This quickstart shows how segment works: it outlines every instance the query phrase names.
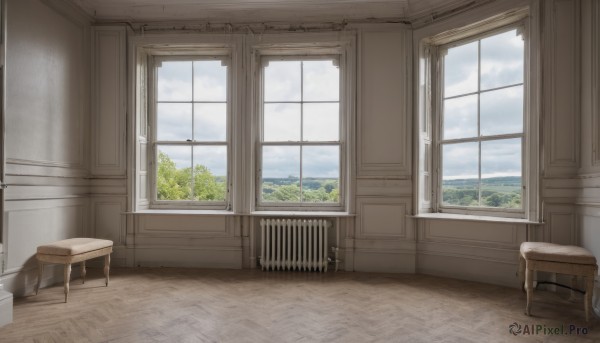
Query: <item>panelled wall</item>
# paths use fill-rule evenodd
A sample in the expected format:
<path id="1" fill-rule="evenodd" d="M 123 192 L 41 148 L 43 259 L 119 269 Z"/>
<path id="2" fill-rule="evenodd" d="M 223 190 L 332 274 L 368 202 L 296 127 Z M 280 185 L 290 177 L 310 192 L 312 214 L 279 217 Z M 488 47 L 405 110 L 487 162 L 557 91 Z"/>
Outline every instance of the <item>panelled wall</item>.
<path id="1" fill-rule="evenodd" d="M 88 221 L 90 213 L 87 173 L 89 157 L 90 44 L 90 25 L 86 18 L 72 8 L 55 1 L 20 0 L 7 2 L 6 45 L 6 141 L 5 145 L 6 163 L 6 198 L 2 239 L 5 250 L 5 263 L 2 272 L 2 280 L 7 290 L 19 295 L 30 292 L 38 271 L 34 256 L 38 245 L 52 241 L 78 236 L 92 235 Z M 47 268 L 43 284 L 51 283 L 53 274 L 62 275 L 62 269 Z"/>
<path id="2" fill-rule="evenodd" d="M 382 25 L 361 28 L 359 32 L 357 112 L 356 215 L 354 230 L 349 230 L 348 245 L 354 249 L 348 249 L 347 260 L 353 259 L 353 270 L 346 266 L 346 270 L 394 272 L 414 272 L 415 264 L 415 239 L 413 221 L 410 217 L 412 210 L 412 122 L 410 94 L 411 78 L 410 66 L 411 60 L 411 31 L 407 29 L 399 29 Z"/>
<path id="3" fill-rule="evenodd" d="M 113 239 L 117 246 L 113 263 L 130 266 L 186 266 L 193 267 L 252 268 L 256 266 L 256 257 L 260 252 L 258 222 L 260 218 L 255 215 L 232 213 L 231 215 L 146 211 L 131 213 L 134 207 L 127 195 L 127 177 L 121 163 L 127 163 L 127 155 L 145 156 L 143 149 L 127 148 L 120 142 L 127 118 L 123 106 L 127 94 L 122 88 L 126 78 L 135 78 L 135 67 L 130 64 L 129 75 L 124 73 L 126 52 L 125 39 L 142 44 L 145 38 L 118 26 L 99 26 L 93 28 L 94 88 L 92 137 L 91 224 L 96 237 Z M 409 96 L 411 31 L 405 25 L 373 25 L 350 28 L 358 35 L 358 124 L 356 148 L 358 157 L 357 178 L 350 180 L 351 187 L 355 187 L 356 198 L 351 200 L 351 207 L 356 207 L 356 216 L 331 219 L 338 227 L 330 232 L 330 242 L 339 242 L 342 266 L 345 270 L 414 272 L 414 232 L 412 220 L 408 216 L 411 212 L 411 121 Z M 143 130 L 139 131 L 129 122 L 128 134 L 136 135 L 138 143 L 146 140 Z M 241 120 L 234 125 L 233 131 L 245 132 L 252 121 Z M 133 194 L 138 194 L 142 186 L 129 183 Z M 130 168 L 140 168 L 144 164 L 129 160 Z M 233 140 L 233 147 L 243 148 L 245 142 Z M 136 85 L 130 85 L 129 95 L 137 93 Z M 242 107 L 243 118 L 249 118 L 251 113 Z M 134 111 L 135 106 L 130 95 L 129 110 Z M 176 42 L 180 42 L 177 36 L 169 35 Z M 248 203 L 234 198 L 234 203 Z M 239 159 L 233 163 L 247 163 Z"/>
<path id="4" fill-rule="evenodd" d="M 529 233 L 531 239 L 588 246 L 600 258 L 600 187 L 599 38 L 600 6 L 593 0 L 509 0 L 490 2 L 464 13 L 414 29 L 400 24 L 373 24 L 348 27 L 356 36 L 356 107 L 353 176 L 349 181 L 354 193 L 350 208 L 352 216 L 331 220 L 339 225 L 328 240 L 339 244 L 342 269 L 350 271 L 417 272 L 516 286 L 517 248 Z M 229 268 L 253 268 L 259 251 L 258 219 L 250 214 L 212 215 L 193 213 L 152 213 L 132 214 L 134 200 L 127 194 L 137 194 L 133 169 L 145 155 L 130 142 L 145 139 L 143 133 L 136 132 L 130 117 L 135 91 L 127 81 L 135 75 L 127 42 L 140 37 L 124 26 L 94 26 L 91 30 L 86 18 L 61 2 L 46 0 L 8 1 L 7 45 L 6 162 L 8 188 L 2 236 L 6 263 L 1 277 L 6 289 L 21 295 L 31 291 L 35 279 L 34 248 L 41 243 L 76 236 L 92 236 L 115 241 L 114 266 L 175 266 Z M 415 129 L 420 39 L 524 5 L 531 5 L 538 17 L 540 51 L 533 57 L 541 74 L 538 104 L 540 108 L 540 178 L 545 226 L 527 229 L 524 225 L 450 220 L 415 220 L 410 216 L 415 213 L 414 156 Z M 61 280 L 60 270 L 47 271 L 46 284 L 54 274 Z M 243 121 L 234 131 L 243 134 Z M 238 149 L 247 149 L 241 140 Z M 233 204 L 247 203 L 238 199 Z M 240 157 L 239 163 L 249 163 Z"/>
<path id="5" fill-rule="evenodd" d="M 581 124 L 581 134 L 580 139 L 581 147 L 579 176 L 574 184 L 576 200 L 576 211 L 574 220 L 578 229 L 577 242 L 594 253 L 595 257 L 600 258 L 600 105 L 600 4 L 593 0 L 583 0 L 581 4 L 581 16 L 580 20 L 581 38 L 580 42 L 581 46 L 580 64 L 581 68 L 580 96 Z M 594 300 L 594 306 L 596 313 L 600 313 L 600 297 L 596 296 Z M 596 281 L 596 294 L 600 294 L 600 287 Z"/>

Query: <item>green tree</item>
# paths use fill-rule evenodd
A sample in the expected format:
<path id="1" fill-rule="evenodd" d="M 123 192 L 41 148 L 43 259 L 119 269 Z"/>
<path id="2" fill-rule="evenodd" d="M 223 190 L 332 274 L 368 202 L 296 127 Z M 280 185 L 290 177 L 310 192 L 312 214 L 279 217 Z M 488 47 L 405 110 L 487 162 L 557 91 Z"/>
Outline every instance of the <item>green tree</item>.
<path id="1" fill-rule="evenodd" d="M 157 196 L 158 200 L 191 200 L 214 201 L 221 201 L 225 199 L 227 186 L 225 178 L 214 176 L 207 167 L 200 165 L 196 165 L 193 171 L 194 179 L 194 189 L 192 194 L 192 168 L 187 168 L 177 169 L 175 162 L 171 160 L 169 156 L 159 150 L 158 160 L 157 181 Z"/>
<path id="2" fill-rule="evenodd" d="M 172 161 L 167 154 L 159 151 L 157 177 L 157 196 L 158 200 L 181 200 L 190 199 L 191 191 L 191 168 L 177 169 L 175 162 Z"/>
<path id="3" fill-rule="evenodd" d="M 226 184 L 225 180 L 220 180 L 212 174 L 208 168 L 202 165 L 196 165 L 194 169 L 194 196 L 195 200 L 213 200 L 220 201 L 225 200 L 226 194 Z"/>

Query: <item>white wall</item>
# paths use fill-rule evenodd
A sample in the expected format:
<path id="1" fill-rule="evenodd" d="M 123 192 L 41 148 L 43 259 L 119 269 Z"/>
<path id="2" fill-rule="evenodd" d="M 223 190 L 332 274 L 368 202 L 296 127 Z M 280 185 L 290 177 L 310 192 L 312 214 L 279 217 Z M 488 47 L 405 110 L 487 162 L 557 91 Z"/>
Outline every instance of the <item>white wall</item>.
<path id="1" fill-rule="evenodd" d="M 581 116 L 581 163 L 578 177 L 574 184 L 577 200 L 577 215 L 576 220 L 579 231 L 578 243 L 590 250 L 596 257 L 600 258 L 600 126 L 600 5 L 597 1 L 585 0 L 581 2 L 581 75 L 580 102 Z M 600 313 L 600 297 L 595 297 L 594 302 L 595 312 Z M 596 282 L 596 294 L 600 294 L 600 284 Z"/>
<path id="2" fill-rule="evenodd" d="M 230 268 L 254 268 L 258 251 L 257 218 L 240 213 L 234 215 L 162 214 L 129 215 L 133 201 L 127 190 L 135 189 L 132 156 L 142 156 L 130 142 L 138 138 L 126 113 L 132 105 L 132 91 L 127 89 L 127 81 L 134 73 L 127 69 L 128 49 L 126 41 L 136 36 L 123 26 L 96 26 L 90 33 L 85 18 L 65 7 L 52 8 L 53 1 L 23 0 L 8 2 L 7 97 L 7 199 L 3 237 L 6 265 L 2 278 L 8 290 L 26 291 L 35 282 L 32 258 L 37 244 L 83 234 L 115 241 L 114 266 L 177 266 Z M 542 1 L 512 0 L 493 3 L 415 30 L 400 24 L 355 25 L 349 28 L 357 36 L 356 159 L 350 162 L 356 175 L 349 181 L 354 190 L 351 210 L 356 216 L 339 219 L 342 268 L 351 271 L 418 272 L 515 286 L 518 244 L 526 239 L 526 228 L 521 225 L 446 220 L 417 222 L 409 216 L 414 213 L 413 157 L 413 93 L 418 65 L 412 61 L 420 38 L 440 30 L 456 27 L 512 7 L 530 3 L 540 7 L 544 47 L 540 54 L 543 89 L 540 99 L 543 128 L 542 189 L 546 225 L 532 234 L 537 239 L 568 244 L 580 242 L 598 254 L 599 197 L 597 193 L 600 158 L 598 146 L 598 58 L 598 36 L 591 23 L 598 22 L 598 5 L 592 1 L 558 0 Z M 239 158 L 240 163 L 248 162 L 248 156 Z M 329 242 L 336 242 L 332 231 Z"/>
<path id="3" fill-rule="evenodd" d="M 34 0 L 7 1 L 6 98 L 6 183 L 10 186 L 5 192 L 6 198 L 2 239 L 5 250 L 5 263 L 2 279 L 6 289 L 19 295 L 31 291 L 38 270 L 34 258 L 36 247 L 41 244 L 70 237 L 89 235 L 89 219 L 88 181 L 84 178 L 88 175 L 89 135 L 89 25 L 85 18 L 69 7 L 64 6 L 56 7 L 58 2 Z M 52 282 L 53 268 L 48 269 L 44 283 Z"/>

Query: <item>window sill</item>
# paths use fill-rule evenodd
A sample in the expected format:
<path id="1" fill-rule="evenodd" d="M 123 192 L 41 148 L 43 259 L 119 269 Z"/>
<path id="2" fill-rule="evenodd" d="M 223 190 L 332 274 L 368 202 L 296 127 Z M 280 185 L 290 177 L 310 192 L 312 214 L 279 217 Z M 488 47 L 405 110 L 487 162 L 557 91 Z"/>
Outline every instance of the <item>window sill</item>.
<path id="1" fill-rule="evenodd" d="M 544 223 L 525 219 L 513 218 L 500 217 L 484 216 L 468 215 L 460 214 L 438 213 L 423 213 L 421 214 L 414 215 L 410 217 L 417 219 L 436 220 L 460 220 L 465 221 L 488 222 L 514 224 L 537 225 L 543 225 Z"/>
<path id="2" fill-rule="evenodd" d="M 185 210 L 163 209 L 148 209 L 146 210 L 142 210 L 131 212 L 125 212 L 125 214 L 132 215 L 189 215 L 222 216 L 242 216 L 265 217 L 353 217 L 357 215 L 346 212 L 320 211 L 255 211 L 248 213 L 236 213 L 231 211 L 221 210 Z"/>
<path id="3" fill-rule="evenodd" d="M 150 209 L 146 210 L 142 210 L 131 212 L 127 212 L 124 214 L 143 215 L 205 215 L 226 216 L 241 215 L 235 213 L 231 211 L 223 210 L 181 210 L 159 209 Z"/>
<path id="4" fill-rule="evenodd" d="M 346 212 L 320 211 L 254 211 L 250 213 L 251 216 L 272 217 L 353 217 L 357 215 Z"/>

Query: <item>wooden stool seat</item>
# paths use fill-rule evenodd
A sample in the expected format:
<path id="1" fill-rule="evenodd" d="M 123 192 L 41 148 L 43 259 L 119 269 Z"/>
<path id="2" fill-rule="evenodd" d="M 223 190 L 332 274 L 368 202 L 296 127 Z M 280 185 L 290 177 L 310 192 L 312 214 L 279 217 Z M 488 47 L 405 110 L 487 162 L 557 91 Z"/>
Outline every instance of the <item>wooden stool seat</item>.
<path id="1" fill-rule="evenodd" d="M 68 298 L 71 269 L 71 264 L 81 262 L 82 269 L 81 270 L 82 280 L 84 284 L 86 272 L 85 265 L 85 261 L 97 257 L 104 256 L 104 267 L 105 285 L 108 287 L 110 263 L 110 255 L 112 252 L 113 242 L 109 240 L 96 239 L 90 238 L 72 238 L 37 247 L 36 259 L 38 260 L 38 280 L 36 288 L 36 296 L 38 293 L 42 278 L 44 265 L 49 263 L 64 264 L 64 284 L 65 302 L 67 302 Z"/>
<path id="2" fill-rule="evenodd" d="M 526 314 L 530 315 L 531 306 L 533 295 L 533 272 L 538 271 L 563 274 L 572 275 L 572 287 L 575 288 L 577 276 L 581 276 L 585 278 L 585 297 L 584 302 L 586 321 L 589 321 L 592 304 L 592 298 L 594 286 L 594 280 L 598 270 L 595 256 L 586 249 L 578 246 L 570 246 L 541 242 L 523 242 L 520 248 L 520 261 L 519 274 L 526 290 L 527 296 Z"/>

